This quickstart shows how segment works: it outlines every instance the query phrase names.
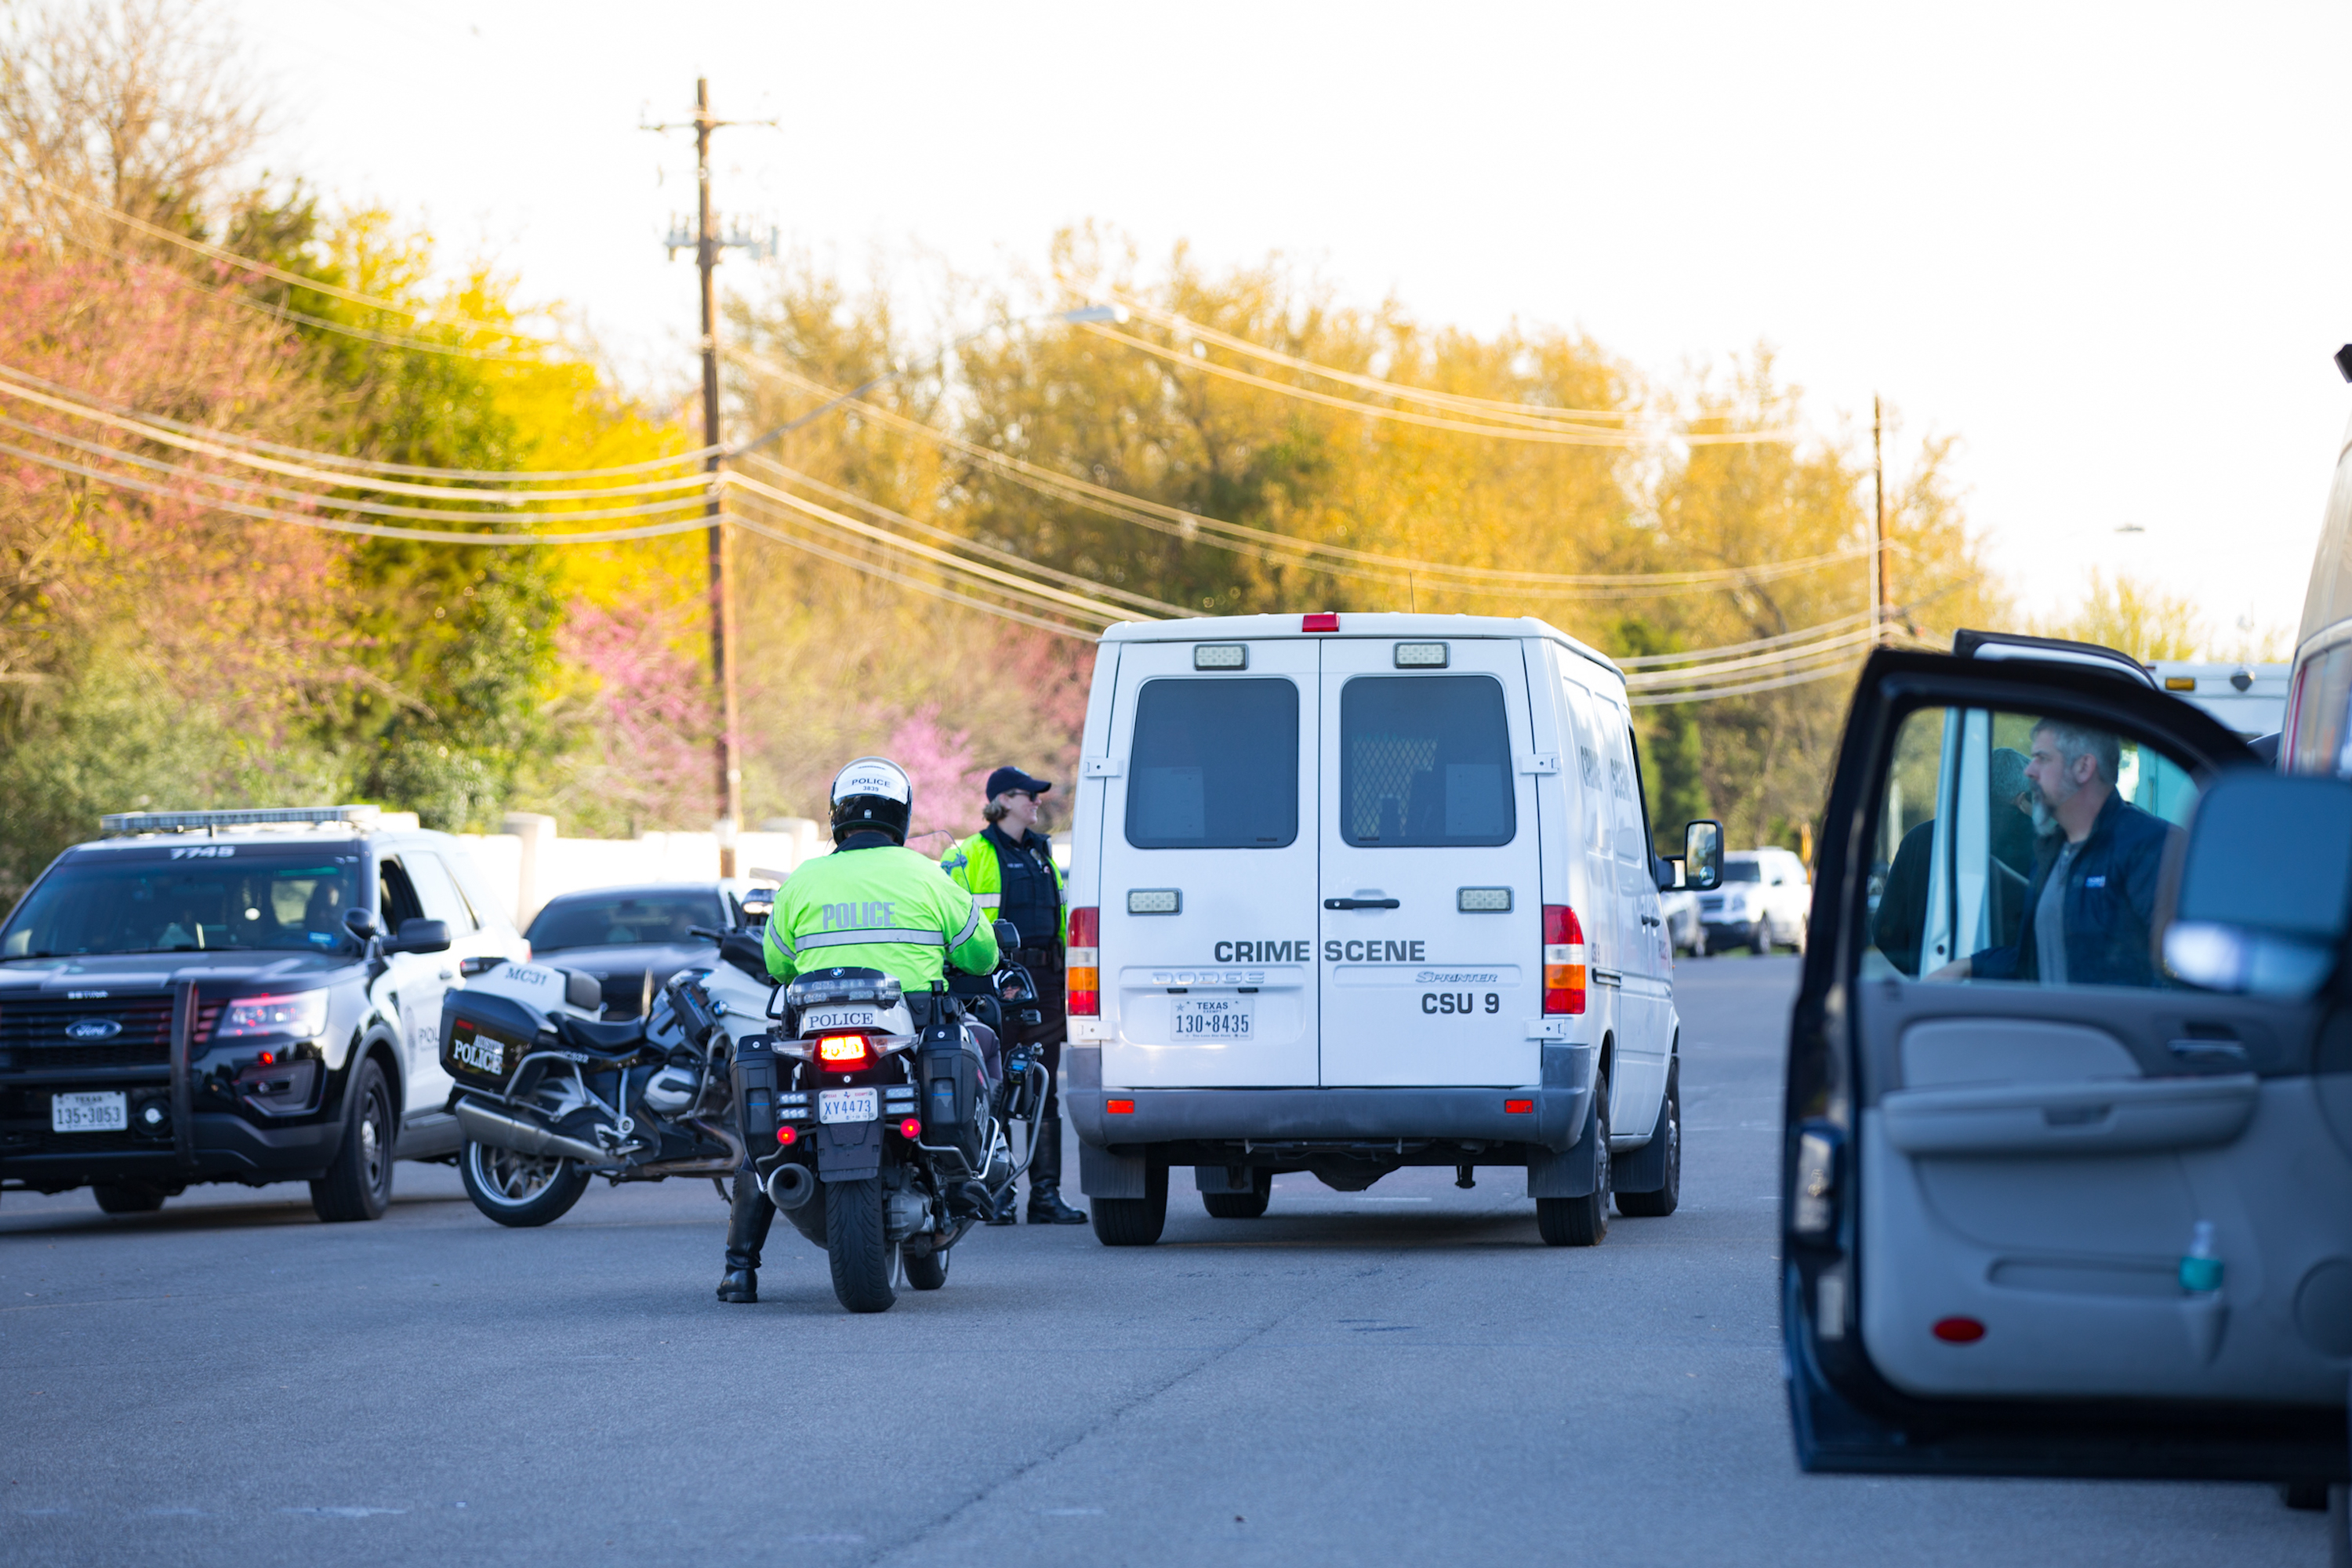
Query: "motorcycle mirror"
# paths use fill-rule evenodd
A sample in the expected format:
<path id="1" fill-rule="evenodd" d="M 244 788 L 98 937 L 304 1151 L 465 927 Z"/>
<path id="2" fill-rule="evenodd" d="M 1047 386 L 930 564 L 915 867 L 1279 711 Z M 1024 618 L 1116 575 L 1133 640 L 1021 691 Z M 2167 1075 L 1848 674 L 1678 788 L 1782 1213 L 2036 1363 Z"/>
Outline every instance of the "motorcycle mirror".
<path id="1" fill-rule="evenodd" d="M 1000 949 L 1008 952 L 1021 946 L 1019 931 L 1013 921 L 1000 919 L 992 922 L 992 929 Z"/>
<path id="2" fill-rule="evenodd" d="M 382 927 L 373 912 L 364 908 L 352 908 L 343 912 L 342 921 L 345 929 L 364 943 L 381 934 Z"/>

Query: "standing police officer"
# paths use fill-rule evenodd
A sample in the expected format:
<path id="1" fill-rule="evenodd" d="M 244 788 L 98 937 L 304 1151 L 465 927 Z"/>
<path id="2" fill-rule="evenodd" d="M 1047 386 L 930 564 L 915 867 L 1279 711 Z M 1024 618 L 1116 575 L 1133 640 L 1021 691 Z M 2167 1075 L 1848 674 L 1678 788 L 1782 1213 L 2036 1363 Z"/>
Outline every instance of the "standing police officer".
<path id="1" fill-rule="evenodd" d="M 799 868 L 778 893 L 762 944 L 769 974 L 782 984 L 803 971 L 840 966 L 872 968 L 898 978 L 908 993 L 923 993 L 951 965 L 969 973 L 987 974 L 998 967 L 999 951 L 990 921 L 965 890 L 943 879 L 927 857 L 904 847 L 911 814 L 911 784 L 904 771 L 887 759 L 866 756 L 844 767 L 833 784 L 831 818 L 836 851 Z M 719 1301 L 755 1303 L 761 1253 L 776 1210 L 748 1165 L 735 1178 Z"/>
<path id="2" fill-rule="evenodd" d="M 1034 1026 L 1007 1025 L 1008 1042 L 1037 1045 L 1049 1075 L 1043 1114 L 1035 1126 L 1026 1217 L 1031 1224 L 1083 1224 L 1087 1216 L 1064 1202 L 1058 1192 L 1062 1141 L 1057 1084 L 1061 1047 L 1066 1033 L 1065 953 L 1067 937 L 1067 912 L 1063 883 L 1047 838 L 1034 830 L 1040 796 L 1053 786 L 1008 765 L 994 770 L 985 784 L 984 829 L 949 850 L 941 864 L 950 879 L 971 894 L 984 916 L 1013 922 L 1021 933 L 1015 956 L 1038 982 L 1043 1023 Z M 1002 1207 L 989 1218 L 992 1225 L 1013 1224 L 1013 1195 L 1008 1187 Z"/>

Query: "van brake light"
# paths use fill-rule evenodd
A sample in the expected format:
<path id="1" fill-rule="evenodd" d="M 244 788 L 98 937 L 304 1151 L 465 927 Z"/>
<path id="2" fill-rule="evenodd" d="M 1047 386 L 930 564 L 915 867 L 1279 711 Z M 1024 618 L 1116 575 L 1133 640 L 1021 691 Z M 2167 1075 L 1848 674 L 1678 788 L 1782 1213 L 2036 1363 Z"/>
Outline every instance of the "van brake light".
<path id="1" fill-rule="evenodd" d="M 1069 916 L 1069 932 L 1066 961 L 1066 1012 L 1069 1016 L 1095 1017 L 1100 1015 L 1100 1000 L 1098 954 L 1098 908 L 1072 908 Z"/>
<path id="2" fill-rule="evenodd" d="M 1546 905 L 1543 909 L 1543 1011 L 1546 1016 L 1582 1016 L 1586 1007 L 1588 970 L 1584 933 L 1575 911 L 1570 907 Z"/>

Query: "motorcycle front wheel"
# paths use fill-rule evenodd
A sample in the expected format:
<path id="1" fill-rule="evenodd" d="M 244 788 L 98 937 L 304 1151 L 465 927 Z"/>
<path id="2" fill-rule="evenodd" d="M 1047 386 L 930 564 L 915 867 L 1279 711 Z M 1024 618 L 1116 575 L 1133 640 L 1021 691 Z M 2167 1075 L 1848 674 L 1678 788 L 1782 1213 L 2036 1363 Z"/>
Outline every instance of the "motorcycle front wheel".
<path id="1" fill-rule="evenodd" d="M 467 1193 L 481 1214 L 502 1225 L 522 1228 L 545 1225 L 562 1216 L 580 1199 L 590 1181 L 589 1173 L 575 1162 L 550 1156 L 531 1155 L 465 1140 L 457 1163 Z"/>
<path id="2" fill-rule="evenodd" d="M 886 1239 L 883 1187 L 879 1176 L 826 1184 L 824 1197 L 828 1261 L 837 1299 L 846 1310 L 859 1313 L 882 1312 L 896 1304 L 891 1280 L 895 1252 Z"/>

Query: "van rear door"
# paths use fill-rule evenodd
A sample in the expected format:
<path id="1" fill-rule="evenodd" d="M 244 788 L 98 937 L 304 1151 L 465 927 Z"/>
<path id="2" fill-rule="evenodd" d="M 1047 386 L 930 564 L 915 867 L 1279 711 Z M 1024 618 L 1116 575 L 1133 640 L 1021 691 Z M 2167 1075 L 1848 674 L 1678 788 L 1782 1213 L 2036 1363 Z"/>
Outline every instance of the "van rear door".
<path id="1" fill-rule="evenodd" d="M 1125 1087 L 1311 1087 L 1317 1082 L 1318 999 L 1314 981 L 1317 884 L 1318 644 L 1294 638 L 1219 643 L 1129 643 L 1121 649 L 1108 752 L 1115 767 L 1104 792 L 1098 942 L 1106 1009 L 1116 1008 L 1116 1035 L 1103 1046 L 1103 1081 Z"/>
<path id="2" fill-rule="evenodd" d="M 1523 646 L 1511 638 L 1398 639 L 1330 639 L 1322 645 L 1321 1081 L 1325 1086 L 1519 1085 L 1537 1081 L 1540 1058 L 1527 1025 L 1541 1013 L 1542 915 L 1535 778 L 1518 764 L 1533 752 Z"/>

